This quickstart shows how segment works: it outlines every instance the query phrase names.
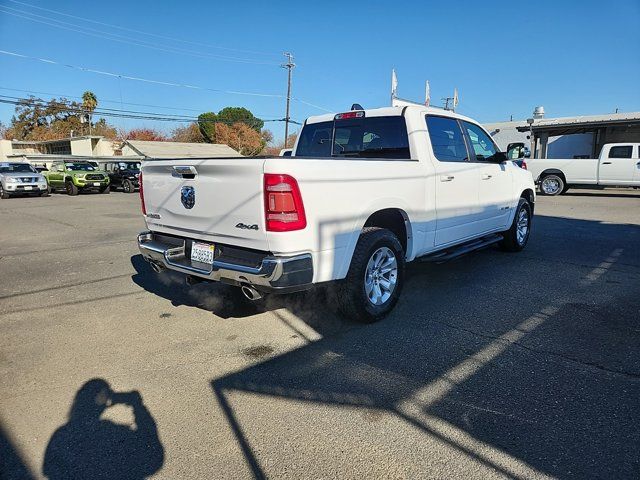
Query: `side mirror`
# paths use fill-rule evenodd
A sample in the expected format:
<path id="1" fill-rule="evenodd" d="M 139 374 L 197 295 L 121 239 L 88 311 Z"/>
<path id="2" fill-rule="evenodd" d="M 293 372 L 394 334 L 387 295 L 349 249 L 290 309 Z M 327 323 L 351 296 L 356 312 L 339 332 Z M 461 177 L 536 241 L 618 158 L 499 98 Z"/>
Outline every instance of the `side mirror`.
<path id="1" fill-rule="evenodd" d="M 526 157 L 526 148 L 523 142 L 515 142 L 508 144 L 506 156 L 512 160 L 524 158 Z"/>

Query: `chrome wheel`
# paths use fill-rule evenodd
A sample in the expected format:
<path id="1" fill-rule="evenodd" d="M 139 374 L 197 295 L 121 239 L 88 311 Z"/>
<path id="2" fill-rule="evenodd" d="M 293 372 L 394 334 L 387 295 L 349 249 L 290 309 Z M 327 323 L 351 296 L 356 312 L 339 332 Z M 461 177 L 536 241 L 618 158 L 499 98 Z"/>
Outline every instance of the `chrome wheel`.
<path id="1" fill-rule="evenodd" d="M 371 256 L 367 264 L 365 272 L 365 292 L 370 303 L 377 306 L 386 303 L 392 295 L 396 287 L 398 276 L 398 263 L 395 255 L 393 251 L 387 247 L 379 247 Z"/>
<path id="2" fill-rule="evenodd" d="M 527 238 L 529 231 L 529 223 L 530 219 L 528 211 L 524 207 L 519 211 L 518 215 L 516 227 L 516 238 L 519 245 L 523 245 Z"/>
<path id="3" fill-rule="evenodd" d="M 541 184 L 541 188 L 543 192 L 548 195 L 554 195 L 558 193 L 562 188 L 561 183 L 558 177 L 553 176 L 549 176 L 544 178 Z"/>

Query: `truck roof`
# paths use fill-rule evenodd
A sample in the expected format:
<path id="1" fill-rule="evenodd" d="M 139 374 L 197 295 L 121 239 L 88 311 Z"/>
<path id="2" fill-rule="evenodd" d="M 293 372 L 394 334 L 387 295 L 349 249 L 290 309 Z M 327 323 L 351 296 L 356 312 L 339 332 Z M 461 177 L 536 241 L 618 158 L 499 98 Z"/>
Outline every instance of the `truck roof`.
<path id="1" fill-rule="evenodd" d="M 473 123 L 478 123 L 477 121 L 449 110 L 435 107 L 430 107 L 419 105 L 405 105 L 403 106 L 395 106 L 370 109 L 364 109 L 365 117 L 398 116 L 403 115 L 406 109 L 415 110 L 429 114 L 443 116 L 469 121 Z M 341 113 L 347 113 L 346 112 L 338 112 L 308 117 L 305 124 L 310 124 L 331 121 L 333 121 L 336 114 Z"/>

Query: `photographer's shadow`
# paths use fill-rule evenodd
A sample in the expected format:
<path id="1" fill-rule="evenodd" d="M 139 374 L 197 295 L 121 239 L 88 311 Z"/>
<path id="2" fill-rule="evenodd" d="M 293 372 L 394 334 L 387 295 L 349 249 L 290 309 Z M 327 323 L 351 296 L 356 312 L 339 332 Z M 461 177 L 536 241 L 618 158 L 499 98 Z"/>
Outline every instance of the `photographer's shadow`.
<path id="1" fill-rule="evenodd" d="M 76 394 L 67 423 L 58 428 L 50 440 L 46 450 L 43 466 L 43 474 L 50 479 L 95 478 L 142 479 L 160 470 L 164 461 L 164 450 L 159 438 L 155 421 L 143 403 L 141 395 L 137 391 L 118 393 L 113 391 L 104 379 L 94 379 L 85 383 Z M 100 418 L 109 407 L 122 403 L 131 407 L 135 418 L 135 428 Z"/>

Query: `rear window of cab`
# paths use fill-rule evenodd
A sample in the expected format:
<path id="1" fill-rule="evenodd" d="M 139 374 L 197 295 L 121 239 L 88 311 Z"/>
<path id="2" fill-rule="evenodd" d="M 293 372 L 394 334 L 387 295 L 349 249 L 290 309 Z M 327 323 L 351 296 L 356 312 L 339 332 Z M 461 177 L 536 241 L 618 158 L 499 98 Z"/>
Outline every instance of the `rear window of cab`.
<path id="1" fill-rule="evenodd" d="M 308 157 L 346 157 L 369 158 L 411 159 L 405 118 L 401 116 L 386 116 L 384 117 L 361 117 L 338 119 L 332 121 L 309 124 L 305 125 L 300 135 L 295 156 Z"/>

